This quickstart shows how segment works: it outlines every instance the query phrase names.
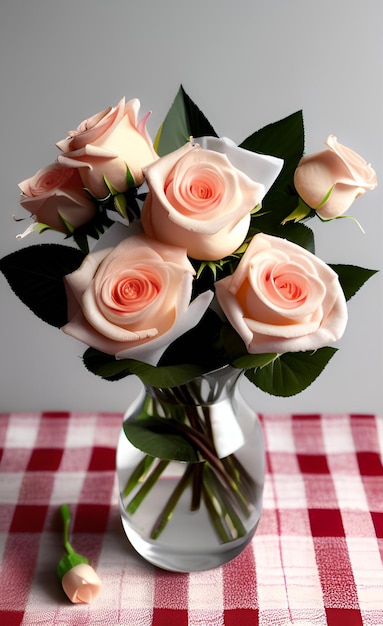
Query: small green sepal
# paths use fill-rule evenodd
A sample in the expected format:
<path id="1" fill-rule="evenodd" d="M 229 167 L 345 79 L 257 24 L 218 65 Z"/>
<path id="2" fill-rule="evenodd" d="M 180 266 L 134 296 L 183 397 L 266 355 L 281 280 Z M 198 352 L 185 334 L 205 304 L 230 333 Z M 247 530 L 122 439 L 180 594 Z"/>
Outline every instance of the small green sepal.
<path id="1" fill-rule="evenodd" d="M 114 196 L 114 205 L 118 213 L 125 219 L 127 219 L 127 200 L 125 194 L 121 193 Z"/>
<path id="2" fill-rule="evenodd" d="M 68 554 L 64 555 L 59 562 L 57 568 L 57 573 L 61 581 L 63 576 L 74 567 L 80 564 L 89 564 L 89 560 L 85 557 L 75 552 Z"/>
<path id="3" fill-rule="evenodd" d="M 294 221 L 295 223 L 304 219 L 309 216 L 312 210 L 301 198 L 299 198 L 298 205 L 287 217 L 282 220 L 281 224 L 284 225 L 290 221 Z"/>
<path id="4" fill-rule="evenodd" d="M 327 201 L 331 195 L 335 187 L 335 183 L 328 191 L 320 202 L 315 209 L 316 210 L 318 211 Z"/>
<path id="5" fill-rule="evenodd" d="M 129 189 L 137 186 L 135 182 L 134 178 L 128 166 L 126 166 L 126 177 L 128 188 Z"/>
<path id="6" fill-rule="evenodd" d="M 113 196 L 117 195 L 119 193 L 113 186 L 110 182 L 104 174 L 103 179 L 109 191 L 112 195 Z"/>

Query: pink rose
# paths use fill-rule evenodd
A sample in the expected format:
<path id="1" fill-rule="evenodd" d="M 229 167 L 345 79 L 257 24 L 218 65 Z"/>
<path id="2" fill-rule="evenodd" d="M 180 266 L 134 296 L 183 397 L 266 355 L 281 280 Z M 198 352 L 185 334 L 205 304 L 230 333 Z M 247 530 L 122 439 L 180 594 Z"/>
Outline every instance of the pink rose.
<path id="1" fill-rule="evenodd" d="M 66 222 L 73 228 L 78 228 L 92 219 L 96 213 L 96 207 L 90 196 L 83 188 L 83 184 L 77 170 L 65 167 L 57 163 L 53 163 L 40 170 L 32 177 L 18 184 L 22 192 L 20 204 L 34 216 L 36 221 L 61 232 L 67 233 L 68 229 L 65 224 Z"/>
<path id="2" fill-rule="evenodd" d="M 93 252 L 87 256 L 78 270 L 66 276 L 69 321 L 61 330 L 86 344 L 103 352 L 121 358 L 137 359 L 156 365 L 165 348 L 179 336 L 196 325 L 209 305 L 213 295 L 210 291 L 203 293 L 190 304 L 194 270 L 187 257 L 185 250 L 152 240 L 143 234 L 133 235 L 126 239 L 126 227 L 116 223 L 113 233 L 106 233 L 110 237 L 115 233 L 124 233 L 125 237 L 117 246 Z"/>
<path id="3" fill-rule="evenodd" d="M 63 153 L 58 157 L 58 161 L 66 166 L 79 168 L 80 174 L 85 186 L 98 198 L 103 197 L 109 192 L 103 179 L 104 175 L 115 189 L 120 192 L 126 191 L 127 187 L 126 171 L 128 166 L 136 185 L 140 185 L 143 181 L 142 168 L 158 158 L 153 148 L 152 142 L 146 130 L 146 122 L 148 115 L 138 122 L 138 115 L 140 104 L 139 99 L 132 99 L 126 105 L 124 97 L 115 108 L 111 107 L 81 123 L 76 131 L 70 131 L 67 138 L 56 144 Z"/>
<path id="4" fill-rule="evenodd" d="M 317 211 L 322 218 L 333 218 L 343 214 L 350 207 L 354 200 L 366 191 L 374 189 L 377 184 L 376 172 L 359 155 L 350 149 L 338 143 L 335 136 L 330 135 L 325 143 L 329 149 L 315 154 L 304 156 L 299 163 L 294 176 L 294 182 L 297 192 L 306 204 Z M 327 200 L 323 201 L 332 188 L 332 190 Z"/>
<path id="5" fill-rule="evenodd" d="M 69 599 L 74 603 L 83 603 L 88 604 L 92 603 L 99 594 L 101 589 L 101 582 L 99 577 L 92 567 L 88 564 L 84 563 L 80 563 L 67 571 L 62 578 L 62 586 Z"/>
<path id="6" fill-rule="evenodd" d="M 203 260 L 217 260 L 233 253 L 243 242 L 246 237 L 250 223 L 250 212 L 258 205 L 281 170 L 283 163 L 280 159 L 261 155 L 239 148 L 229 139 L 201 138 L 201 145 L 189 143 L 177 150 L 161 158 L 144 169 L 149 191 L 142 210 L 142 223 L 144 231 L 150 236 L 166 243 L 185 247 L 192 258 Z"/>
<path id="7" fill-rule="evenodd" d="M 299 246 L 284 239 L 260 233 L 254 236 L 233 275 L 224 278 L 216 283 L 216 296 L 226 316 L 243 340 L 249 353 L 278 353 L 315 350 L 339 339 L 343 334 L 347 321 L 347 308 L 345 298 L 336 273 L 327 265 L 317 257 Z"/>

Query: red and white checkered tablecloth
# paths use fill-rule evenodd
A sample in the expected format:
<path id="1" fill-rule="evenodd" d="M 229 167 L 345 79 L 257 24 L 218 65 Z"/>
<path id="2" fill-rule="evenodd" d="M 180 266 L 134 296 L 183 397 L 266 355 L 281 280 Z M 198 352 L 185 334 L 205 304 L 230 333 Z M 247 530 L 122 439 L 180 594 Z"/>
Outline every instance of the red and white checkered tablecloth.
<path id="1" fill-rule="evenodd" d="M 129 545 L 121 527 L 118 510 L 118 491 L 115 473 L 115 449 L 122 420 L 120 413 L 62 413 L 0 414 L 0 556 L 2 564 L 0 578 L 0 626 L 86 626 L 289 626 L 383 626 L 383 514 L 382 419 L 372 415 L 261 415 L 267 455 L 267 471 L 262 518 L 254 539 L 238 558 L 222 567 L 201 573 L 179 574 L 159 570 L 142 560 Z M 101 593 L 93 605 L 73 605 L 67 599 L 56 576 L 56 565 L 63 553 L 61 542 L 61 524 L 58 511 L 61 503 L 70 503 L 73 515 L 72 542 L 77 551 L 87 555 L 104 583 Z"/>

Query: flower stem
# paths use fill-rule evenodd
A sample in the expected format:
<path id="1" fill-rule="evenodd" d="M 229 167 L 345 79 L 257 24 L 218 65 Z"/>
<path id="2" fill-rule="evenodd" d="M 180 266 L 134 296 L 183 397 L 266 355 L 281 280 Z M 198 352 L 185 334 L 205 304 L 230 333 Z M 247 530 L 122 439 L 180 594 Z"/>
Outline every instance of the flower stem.
<path id="1" fill-rule="evenodd" d="M 168 460 L 160 460 L 157 465 L 149 475 L 146 479 L 142 486 L 126 507 L 126 509 L 129 514 L 133 514 L 137 509 L 143 501 L 157 481 L 163 472 L 166 468 L 170 461 Z"/>
<path id="2" fill-rule="evenodd" d="M 204 469 L 204 485 L 206 490 L 206 494 L 214 505 L 214 509 L 228 529 L 228 539 L 225 541 L 230 541 L 246 534 L 246 530 L 228 497 L 230 495 L 230 491 L 222 487 L 216 476 L 209 466 L 207 464 Z"/>
<path id="3" fill-rule="evenodd" d="M 149 455 L 146 455 L 140 462 L 137 466 L 134 471 L 129 478 L 125 486 L 123 493 L 124 498 L 128 496 L 139 483 L 144 481 L 147 474 L 155 459 L 156 458 Z"/>
<path id="4" fill-rule="evenodd" d="M 181 496 L 189 483 L 193 469 L 192 464 L 188 464 L 184 473 L 172 493 L 156 521 L 152 529 L 150 537 L 153 539 L 157 539 L 173 516 L 174 510 Z"/>
<path id="5" fill-rule="evenodd" d="M 63 540 L 64 546 L 69 555 L 75 552 L 72 547 L 69 541 L 69 531 L 71 520 L 70 508 L 66 503 L 60 507 L 60 511 L 62 519 L 64 524 L 63 533 Z"/>

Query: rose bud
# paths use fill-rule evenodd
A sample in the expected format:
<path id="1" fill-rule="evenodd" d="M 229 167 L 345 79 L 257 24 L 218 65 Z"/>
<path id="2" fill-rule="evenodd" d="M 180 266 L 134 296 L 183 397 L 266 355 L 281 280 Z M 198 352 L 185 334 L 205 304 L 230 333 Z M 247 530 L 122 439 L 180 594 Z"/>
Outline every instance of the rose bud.
<path id="1" fill-rule="evenodd" d="M 70 601 L 74 603 L 84 603 L 88 604 L 92 603 L 99 594 L 101 589 L 101 582 L 97 574 L 89 564 L 85 563 L 80 563 L 67 571 L 62 578 L 62 586 Z"/>
<path id="2" fill-rule="evenodd" d="M 22 192 L 20 204 L 33 215 L 36 222 L 63 233 L 67 233 L 82 226 L 93 219 L 96 214 L 96 206 L 90 196 L 84 189 L 78 170 L 66 167 L 57 163 L 52 163 L 41 169 L 32 177 L 18 184 Z M 25 233 L 26 234 L 35 229 L 35 225 Z"/>
<path id="3" fill-rule="evenodd" d="M 64 526 L 64 546 L 67 553 L 61 559 L 57 567 L 57 572 L 62 584 L 63 589 L 71 602 L 90 604 L 99 595 L 102 585 L 100 579 L 94 570 L 89 564 L 88 559 L 74 551 L 69 541 L 70 511 L 69 506 L 65 504 L 61 506 L 60 510 Z"/>
<path id="4" fill-rule="evenodd" d="M 353 201 L 368 190 L 373 190 L 377 184 L 376 172 L 357 153 L 338 142 L 335 136 L 330 135 L 326 142 L 328 149 L 311 155 L 304 156 L 299 163 L 294 175 L 294 184 L 299 195 L 308 206 L 316 210 L 319 216 L 326 219 L 340 216 L 350 207 Z"/>

